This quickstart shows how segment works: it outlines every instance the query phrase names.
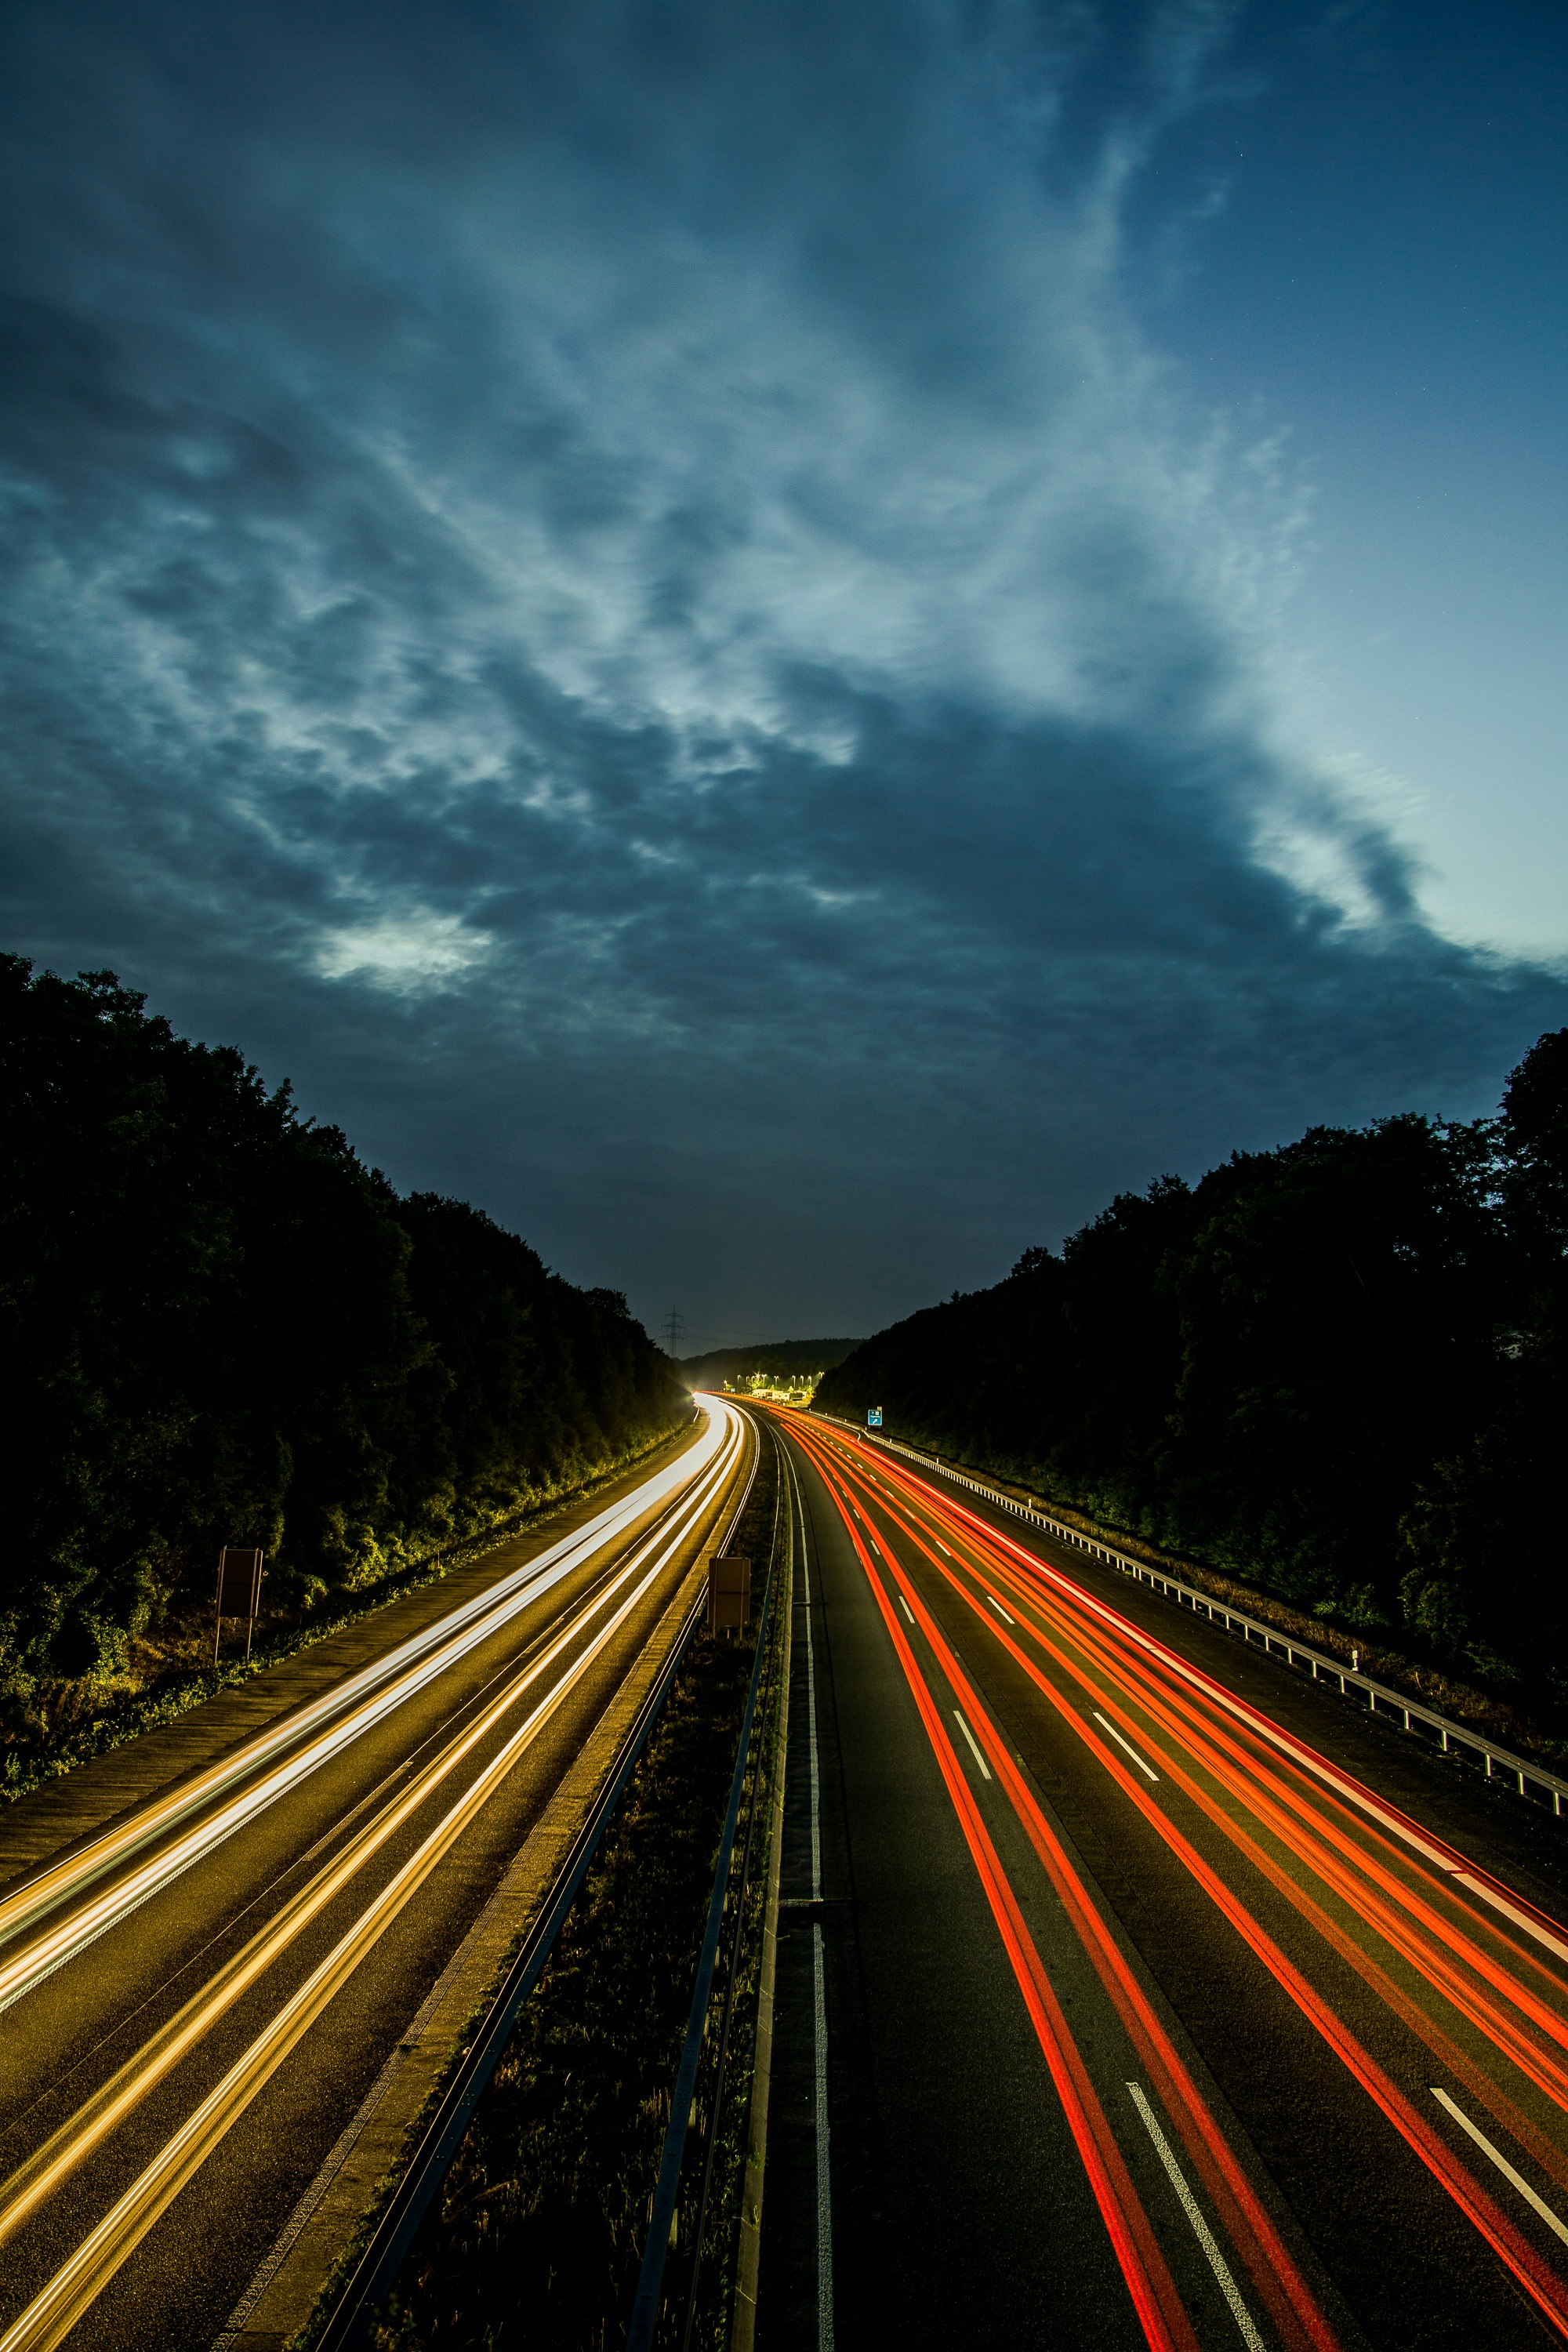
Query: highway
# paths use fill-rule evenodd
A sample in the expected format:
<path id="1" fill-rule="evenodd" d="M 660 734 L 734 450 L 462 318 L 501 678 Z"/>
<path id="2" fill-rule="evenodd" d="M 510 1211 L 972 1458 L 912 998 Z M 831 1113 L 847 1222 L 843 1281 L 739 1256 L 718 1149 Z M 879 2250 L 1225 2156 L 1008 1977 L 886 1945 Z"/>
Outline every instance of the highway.
<path id="1" fill-rule="evenodd" d="M 35 1853 L 52 1817 L 29 1798 L 0 1829 L 0 2352 L 44 2352 L 51 2346 L 206 2347 L 666 1615 L 700 1549 L 739 1507 L 755 1454 L 755 1431 L 734 1408 L 708 1400 L 694 1437 L 594 1504 L 381 1612 L 346 1643 L 336 1636 L 245 1686 L 245 1706 L 219 1699 L 158 1739 L 170 1759 L 164 1784 L 116 1809 L 113 1757 L 84 1769 L 78 1811 L 101 1780 L 105 1817 L 54 1855 Z M 200 1720 L 228 1706 L 237 1737 L 215 1739 Z"/>
<path id="2" fill-rule="evenodd" d="M 1484 1834 L 1491 1816 L 1454 1769 L 1419 1756 L 1384 1763 L 1385 1736 L 1177 1613 L 878 1450 L 798 1412 L 777 1412 L 795 1468 L 798 1565 L 785 1861 L 758 2331 L 763 2352 L 808 2345 L 1159 2347 L 1161 2352 L 1450 2347 L 1500 2352 L 1568 2340 L 1568 1937 L 1539 1900 L 1552 1868 L 1503 1874 L 1507 1826 L 1479 1853 L 1454 1843 L 1455 1823 Z"/>

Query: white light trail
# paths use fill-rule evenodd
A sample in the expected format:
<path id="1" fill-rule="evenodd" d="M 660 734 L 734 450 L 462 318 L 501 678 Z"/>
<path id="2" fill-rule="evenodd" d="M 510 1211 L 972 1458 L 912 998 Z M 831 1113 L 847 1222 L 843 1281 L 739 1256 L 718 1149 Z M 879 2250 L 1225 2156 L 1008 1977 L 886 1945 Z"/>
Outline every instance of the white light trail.
<path id="1" fill-rule="evenodd" d="M 689 1487 L 682 1517 L 689 1517 L 726 1473 L 742 1423 L 727 1407 L 705 1404 L 710 1426 L 691 1451 L 514 1574 L 440 1620 L 161 1801 L 157 1801 L 80 1852 L 26 1883 L 0 1906 L 0 1943 L 15 1940 L 226 1790 L 258 1773 L 260 1777 L 137 1868 L 12 1953 L 0 1966 L 0 2011 L 10 2005 L 459 1661 L 671 1493 Z M 329 1727 L 300 1745 L 301 1735 L 324 1723 Z M 268 1759 L 293 1748 L 268 1772 Z"/>

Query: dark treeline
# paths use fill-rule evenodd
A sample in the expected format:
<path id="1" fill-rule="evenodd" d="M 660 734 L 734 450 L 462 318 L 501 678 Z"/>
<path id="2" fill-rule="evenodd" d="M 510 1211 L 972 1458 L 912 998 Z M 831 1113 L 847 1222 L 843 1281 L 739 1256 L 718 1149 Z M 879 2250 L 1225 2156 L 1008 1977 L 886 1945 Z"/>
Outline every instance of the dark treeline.
<path id="1" fill-rule="evenodd" d="M 209 1596 L 219 1542 L 261 1542 L 270 1554 L 268 1600 L 297 1610 L 334 1588 L 361 1586 L 505 1521 L 605 1468 L 686 1417 L 685 1391 L 617 1293 L 579 1290 L 547 1272 L 534 1251 L 469 1206 L 426 1193 L 402 1200 L 337 1131 L 300 1118 L 285 1088 L 269 1094 L 238 1052 L 185 1043 L 106 972 L 67 982 L 0 957 L 0 1119 L 6 1536 L 0 1574 L 0 1695 L 15 1720 L 43 1681 L 113 1670 L 133 1635 L 185 1600 Z"/>
<path id="2" fill-rule="evenodd" d="M 1499 1117 L 1466 1125 L 1402 1115 L 1357 1131 L 1321 1128 L 1275 1152 L 1237 1155 L 1194 1187 L 1171 1177 L 1119 1199 L 1056 1254 L 1034 1247 L 999 1286 L 925 1310 L 871 1339 L 823 1381 L 817 1406 L 849 1416 L 880 1402 L 892 1431 L 1021 1482 L 1088 1515 L 1352 1624 L 1393 1627 L 1405 1645 L 1568 1717 L 1568 1581 L 1560 1475 L 1568 1408 L 1568 1030 L 1543 1036 L 1509 1080 Z"/>

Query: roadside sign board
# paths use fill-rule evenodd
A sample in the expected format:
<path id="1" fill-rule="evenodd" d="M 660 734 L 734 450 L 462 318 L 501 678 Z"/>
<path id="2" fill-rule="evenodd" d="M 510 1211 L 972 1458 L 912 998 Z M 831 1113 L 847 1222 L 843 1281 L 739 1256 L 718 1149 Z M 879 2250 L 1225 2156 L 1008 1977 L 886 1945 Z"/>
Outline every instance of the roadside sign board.
<path id="1" fill-rule="evenodd" d="M 258 1612 L 264 1553 L 261 1549 L 225 1546 L 220 1552 L 217 1600 L 217 1610 L 219 1616 L 254 1616 Z"/>
<path id="2" fill-rule="evenodd" d="M 867 1422 L 868 1427 L 881 1427 L 883 1423 L 883 1412 L 880 1406 L 868 1409 Z"/>
<path id="3" fill-rule="evenodd" d="M 243 1617 L 247 1622 L 246 1655 L 248 1660 L 255 1621 L 258 1612 L 265 1554 L 261 1548 L 225 1546 L 220 1549 L 216 1596 L 214 1667 L 217 1665 L 222 1623 L 225 1617 Z"/>

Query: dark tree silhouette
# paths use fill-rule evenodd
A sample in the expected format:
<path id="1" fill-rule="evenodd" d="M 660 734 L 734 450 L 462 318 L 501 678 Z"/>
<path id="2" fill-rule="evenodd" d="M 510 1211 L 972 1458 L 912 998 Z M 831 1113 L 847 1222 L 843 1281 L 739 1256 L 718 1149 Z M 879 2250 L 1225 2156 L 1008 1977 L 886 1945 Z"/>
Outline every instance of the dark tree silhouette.
<path id="1" fill-rule="evenodd" d="M 39 1676 L 80 1676 L 114 1659 L 130 1635 L 181 1591 L 206 1590 L 218 1542 L 258 1541 L 272 1555 L 274 1599 L 361 1583 L 513 1517 L 656 1435 L 684 1408 L 684 1390 L 617 1293 L 579 1290 L 549 1274 L 533 1250 L 470 1207 L 425 1194 L 402 1201 L 338 1131 L 298 1118 L 286 1087 L 269 1094 L 238 1052 L 184 1042 L 108 972 L 64 980 L 0 956 L 0 1379 L 9 1449 L 6 1543 L 0 1558 L 0 1696 L 25 1708 Z"/>
<path id="2" fill-rule="evenodd" d="M 1568 1030 L 1543 1036 L 1510 1077 L 1497 1119 L 1460 1125 L 1405 1114 L 1358 1130 L 1320 1128 L 1274 1153 L 1236 1155 L 1193 1188 L 1172 1177 L 1117 1200 L 1061 1251 L 1029 1249 L 1000 1286 L 927 1309 L 865 1343 L 823 1381 L 818 1407 L 854 1416 L 880 1402 L 894 1431 L 1015 1479 L 1104 1521 L 1352 1622 L 1393 1625 L 1437 1659 L 1568 1708 L 1568 1593 L 1557 1478 L 1568 1395 Z"/>

